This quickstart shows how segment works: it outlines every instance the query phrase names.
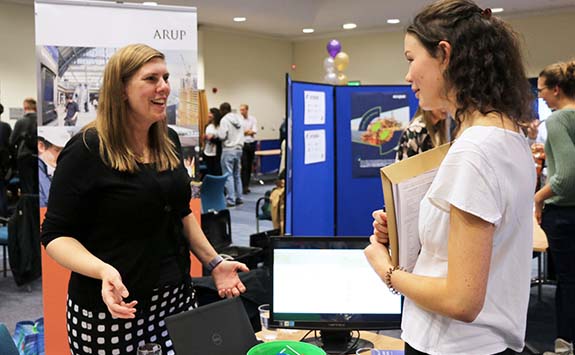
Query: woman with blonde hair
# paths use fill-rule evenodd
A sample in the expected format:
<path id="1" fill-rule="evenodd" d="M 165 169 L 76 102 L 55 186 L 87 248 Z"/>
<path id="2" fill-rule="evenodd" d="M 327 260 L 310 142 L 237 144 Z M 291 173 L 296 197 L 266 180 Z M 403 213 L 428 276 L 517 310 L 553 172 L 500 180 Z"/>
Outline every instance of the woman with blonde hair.
<path id="1" fill-rule="evenodd" d="M 397 148 L 396 161 L 402 160 L 446 143 L 450 140 L 450 135 L 447 117 L 447 113 L 442 110 L 423 110 L 420 106 L 409 125 L 402 134 Z"/>
<path id="2" fill-rule="evenodd" d="M 539 75 L 537 86 L 538 94 L 554 112 L 546 119 L 547 139 L 545 143 L 545 151 L 548 175 L 547 182 L 535 195 L 535 216 L 546 233 L 557 276 L 557 284 L 555 300 L 556 309 L 557 338 L 555 342 L 555 354 L 573 354 L 573 342 L 575 338 L 575 276 L 575 118 L 575 61 L 553 63 L 543 69 Z"/>
<path id="3" fill-rule="evenodd" d="M 135 354 L 139 345 L 150 342 L 161 344 L 165 355 L 174 353 L 164 322 L 165 317 L 193 308 L 196 302 L 190 279 L 190 249 L 209 268 L 221 297 L 234 297 L 246 291 L 236 272 L 248 270 L 246 266 L 238 262 L 222 261 L 205 237 L 190 210 L 190 179 L 182 162 L 181 146 L 176 132 L 167 127 L 166 110 L 170 90 L 168 70 L 162 53 L 146 45 L 136 44 L 121 48 L 110 59 L 105 69 L 96 120 L 71 139 L 61 153 L 52 183 L 46 216 L 42 230 L 42 242 L 50 256 L 72 272 L 68 286 L 67 319 L 68 338 L 72 354 Z"/>

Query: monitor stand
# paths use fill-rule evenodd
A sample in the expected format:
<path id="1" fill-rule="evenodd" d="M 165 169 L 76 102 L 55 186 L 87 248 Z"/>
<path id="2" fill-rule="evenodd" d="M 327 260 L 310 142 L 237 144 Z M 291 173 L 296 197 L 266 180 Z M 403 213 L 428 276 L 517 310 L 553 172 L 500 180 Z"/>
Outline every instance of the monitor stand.
<path id="1" fill-rule="evenodd" d="M 302 341 L 321 347 L 327 354 L 342 354 L 346 349 L 348 354 L 355 354 L 355 350 L 359 348 L 373 348 L 373 343 L 367 340 L 359 338 L 351 350 L 350 348 L 356 341 L 356 339 L 352 337 L 352 331 L 348 330 L 320 330 L 320 337 L 311 337 L 303 339 Z"/>

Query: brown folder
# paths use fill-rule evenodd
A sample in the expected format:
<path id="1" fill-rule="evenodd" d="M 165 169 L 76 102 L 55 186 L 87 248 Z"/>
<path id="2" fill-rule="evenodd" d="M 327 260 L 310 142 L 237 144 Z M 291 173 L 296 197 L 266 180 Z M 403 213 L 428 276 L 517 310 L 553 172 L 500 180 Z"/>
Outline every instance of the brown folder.
<path id="1" fill-rule="evenodd" d="M 387 217 L 389 240 L 389 246 L 392 262 L 394 266 L 401 266 L 411 270 L 415 262 L 412 257 L 410 260 L 400 260 L 399 241 L 400 238 L 417 238 L 417 243 L 419 243 L 418 235 L 404 236 L 398 232 L 398 213 L 401 212 L 396 209 L 395 200 L 399 202 L 406 197 L 396 188 L 399 184 L 413 181 L 417 182 L 418 177 L 425 175 L 427 180 L 421 183 L 420 189 L 427 184 L 427 190 L 431 182 L 428 177 L 433 177 L 433 171 L 438 168 L 443 159 L 447 153 L 451 144 L 447 143 L 436 148 L 432 149 L 396 163 L 389 165 L 380 169 L 381 174 L 384 199 Z M 394 199 L 394 192 L 396 195 Z"/>

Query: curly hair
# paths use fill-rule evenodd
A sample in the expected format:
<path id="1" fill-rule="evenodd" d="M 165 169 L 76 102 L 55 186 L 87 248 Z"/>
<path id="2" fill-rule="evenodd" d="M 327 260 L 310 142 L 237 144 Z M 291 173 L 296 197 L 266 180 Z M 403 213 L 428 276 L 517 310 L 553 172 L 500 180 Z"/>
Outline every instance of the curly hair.
<path id="1" fill-rule="evenodd" d="M 572 61 L 555 63 L 547 66 L 540 72 L 539 77 L 545 78 L 545 86 L 549 88 L 559 87 L 561 89 L 565 96 L 571 99 L 575 99 L 575 60 L 570 60 Z"/>
<path id="2" fill-rule="evenodd" d="M 464 115 L 476 110 L 485 115 L 492 112 L 507 116 L 520 126 L 526 127 L 533 118 L 531 103 L 533 98 L 529 83 L 526 77 L 518 36 L 512 28 L 500 19 L 492 16 L 489 9 L 483 10 L 470 0 L 439 0 L 427 6 L 418 13 L 405 32 L 417 38 L 433 58 L 444 58 L 446 53 L 439 45 L 440 41 L 448 41 L 452 47 L 448 65 L 443 74 L 446 83 L 445 92 L 455 91 L 456 95 L 456 107 L 455 120 L 460 124 Z"/>

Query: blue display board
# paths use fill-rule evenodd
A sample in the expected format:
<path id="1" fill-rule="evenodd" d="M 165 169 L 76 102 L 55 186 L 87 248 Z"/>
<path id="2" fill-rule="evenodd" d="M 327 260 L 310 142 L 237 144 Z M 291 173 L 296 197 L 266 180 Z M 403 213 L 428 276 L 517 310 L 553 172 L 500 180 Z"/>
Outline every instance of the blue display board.
<path id="1" fill-rule="evenodd" d="M 334 87 L 330 85 L 291 82 L 291 117 L 288 117 L 288 143 L 287 156 L 288 171 L 286 201 L 286 233 L 296 236 L 331 236 L 336 235 L 335 226 L 335 199 L 334 119 Z M 323 111 L 321 108 L 309 109 L 314 105 L 324 100 Z M 315 117 L 320 111 L 324 113 L 322 118 Z M 308 109 L 306 119 L 306 104 Z"/>
<path id="2" fill-rule="evenodd" d="M 418 103 L 408 84 L 397 86 L 375 86 L 335 87 L 336 113 L 336 129 L 335 154 L 337 158 L 336 171 L 336 236 L 366 236 L 372 234 L 372 211 L 383 207 L 384 203 L 379 168 L 394 162 L 396 147 L 402 132 L 417 109 Z"/>

